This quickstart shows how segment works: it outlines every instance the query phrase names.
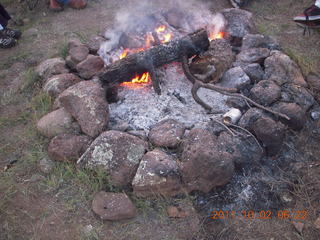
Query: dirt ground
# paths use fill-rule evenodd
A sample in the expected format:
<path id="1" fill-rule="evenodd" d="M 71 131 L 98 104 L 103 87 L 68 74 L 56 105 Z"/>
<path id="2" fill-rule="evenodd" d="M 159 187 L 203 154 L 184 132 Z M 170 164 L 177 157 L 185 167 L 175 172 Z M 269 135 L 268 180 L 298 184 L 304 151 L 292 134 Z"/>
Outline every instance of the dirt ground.
<path id="1" fill-rule="evenodd" d="M 307 164 L 301 167 L 300 181 L 294 184 L 292 191 L 296 204 L 294 208 L 299 210 L 308 209 L 309 216 L 304 222 L 304 229 L 301 235 L 294 228 L 291 221 L 275 219 L 269 220 L 209 221 L 201 214 L 185 220 L 169 219 L 165 211 L 166 206 L 178 201 L 189 201 L 188 197 L 184 199 L 141 199 L 131 196 L 139 210 L 139 216 L 131 221 L 113 222 L 102 222 L 92 213 L 90 205 L 94 193 L 102 189 L 114 190 L 106 181 L 107 175 L 79 170 L 68 164 L 56 164 L 52 173 L 45 175 L 39 171 L 38 163 L 41 158 L 45 157 L 48 140 L 38 134 L 35 128 L 36 121 L 52 108 L 52 99 L 41 91 L 41 84 L 34 75 L 33 68 L 41 61 L 54 56 L 64 56 L 66 52 L 66 40 L 76 37 L 85 42 L 94 34 L 102 34 L 104 30 L 112 25 L 117 11 L 129 2 L 134 3 L 139 0 L 90 0 L 87 8 L 79 11 L 67 8 L 62 12 L 58 13 L 49 12 L 46 1 L 41 1 L 32 12 L 27 9 L 25 1 L 7 0 L 2 1 L 14 18 L 24 20 L 25 24 L 17 28 L 23 29 L 23 36 L 16 47 L 6 50 L 0 49 L 0 209 L 0 239 L 32 239 L 36 240 L 45 239 L 153 239 L 202 239 L 206 240 L 213 239 L 266 239 L 270 240 L 285 239 L 313 240 L 320 239 L 320 231 L 314 227 L 314 220 L 320 216 L 320 168 L 318 144 L 320 140 L 319 134 L 314 133 L 314 129 L 319 129 L 320 123 L 314 122 L 296 135 L 296 149 Z M 279 41 L 285 52 L 299 64 L 305 75 L 311 72 L 320 72 L 320 31 L 312 31 L 310 36 L 303 36 L 303 30 L 295 25 L 290 19 L 311 4 L 313 0 L 268 0 L 251 0 L 247 9 L 253 13 L 258 29 L 261 33 L 273 36 Z M 228 0 L 205 1 L 214 12 L 230 6 Z M 12 167 L 4 172 L 4 169 L 8 164 Z"/>

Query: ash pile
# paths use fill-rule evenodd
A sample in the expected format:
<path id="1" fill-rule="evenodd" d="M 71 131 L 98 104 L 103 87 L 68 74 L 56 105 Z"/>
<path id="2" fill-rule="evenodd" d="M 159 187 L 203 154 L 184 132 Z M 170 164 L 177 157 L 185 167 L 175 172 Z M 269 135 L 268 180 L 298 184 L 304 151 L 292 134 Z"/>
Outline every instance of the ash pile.
<path id="1" fill-rule="evenodd" d="M 237 9 L 227 9 L 218 14 L 224 24 L 217 26 L 210 21 L 209 27 L 225 33 L 225 39 L 212 39 L 209 49 L 202 54 L 189 59 L 188 65 L 193 75 L 203 79 L 203 84 L 214 84 L 221 87 L 235 89 L 244 96 L 259 104 L 260 108 L 244 98 L 224 95 L 208 89 L 199 91 L 199 97 L 214 109 L 222 114 L 209 112 L 196 102 L 191 93 L 192 84 L 185 76 L 179 63 L 173 63 L 159 68 L 162 95 L 155 94 L 150 81 L 136 88 L 131 88 L 126 85 L 117 86 L 117 95 L 114 102 L 107 102 L 104 90 L 101 86 L 98 76 L 117 60 L 128 46 L 120 46 L 124 41 L 120 41 L 122 33 L 114 38 L 93 37 L 91 43 L 85 44 L 75 41 L 69 42 L 69 55 L 66 60 L 60 59 L 49 59 L 39 65 L 37 71 L 43 82 L 43 90 L 55 98 L 54 111 L 41 118 L 37 125 L 39 132 L 51 139 L 48 149 L 49 157 L 53 160 L 73 163 L 89 169 L 103 169 L 110 177 L 110 182 L 117 187 L 140 197 L 169 196 L 182 196 L 187 193 L 196 194 L 195 205 L 207 210 L 249 206 L 254 209 L 278 207 L 282 202 L 279 192 L 271 190 L 268 184 L 281 175 L 278 167 L 291 166 L 294 151 L 288 147 L 294 141 L 289 132 L 301 130 L 311 120 L 309 112 L 318 107 L 297 64 L 280 50 L 280 46 L 272 38 L 258 34 L 253 23 L 251 13 Z M 102 219 L 113 220 L 134 217 L 136 213 L 132 208 L 130 212 L 119 217 L 111 217 L 99 204 L 94 206 L 94 210 Z M 166 25 L 174 37 L 181 37 L 183 26 L 177 27 L 167 21 Z M 224 124 L 222 116 L 231 109 L 237 109 L 237 117 Z M 201 21 L 193 27 L 203 26 L 208 21 Z M 127 37 L 132 35 L 125 31 Z"/>

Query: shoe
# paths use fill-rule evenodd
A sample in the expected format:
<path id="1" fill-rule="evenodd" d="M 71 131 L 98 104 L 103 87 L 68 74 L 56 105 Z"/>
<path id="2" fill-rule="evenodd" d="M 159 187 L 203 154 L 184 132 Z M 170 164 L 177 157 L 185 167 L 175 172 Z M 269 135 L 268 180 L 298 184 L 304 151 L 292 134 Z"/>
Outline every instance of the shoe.
<path id="1" fill-rule="evenodd" d="M 247 3 L 247 0 L 230 0 L 230 4 L 231 3 L 233 7 L 238 8 L 244 7 Z"/>
<path id="2" fill-rule="evenodd" d="M 55 12 L 59 12 L 63 10 L 63 8 L 61 4 L 56 0 L 50 0 L 50 7 L 49 5 L 50 10 L 54 11 Z"/>
<path id="3" fill-rule="evenodd" d="M 312 27 L 320 27 L 320 8 L 315 5 L 312 5 L 312 6 L 308 8 L 301 14 L 297 16 L 293 19 L 296 23 L 301 24 L 305 26 Z"/>
<path id="4" fill-rule="evenodd" d="M 71 8 L 78 9 L 82 9 L 86 7 L 87 6 L 87 2 L 84 0 L 70 0 L 68 4 Z"/>
<path id="5" fill-rule="evenodd" d="M 5 48 L 3 49 L 14 47 L 16 44 L 17 43 L 16 39 L 10 37 L 4 36 L 0 36 L 0 48 Z"/>
<path id="6" fill-rule="evenodd" d="M 20 38 L 22 34 L 20 30 L 10 29 L 11 28 L 6 28 L 3 30 L 1 30 L 1 35 L 2 35 L 16 39 L 19 39 Z"/>

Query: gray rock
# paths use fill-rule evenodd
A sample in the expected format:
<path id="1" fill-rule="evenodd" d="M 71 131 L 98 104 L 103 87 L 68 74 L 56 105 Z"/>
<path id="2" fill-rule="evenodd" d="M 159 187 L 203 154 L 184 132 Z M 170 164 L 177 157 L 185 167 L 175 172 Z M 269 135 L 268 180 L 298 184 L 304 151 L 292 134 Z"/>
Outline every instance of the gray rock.
<path id="1" fill-rule="evenodd" d="M 100 73 L 104 66 L 104 62 L 102 58 L 98 56 L 88 55 L 88 57 L 77 65 L 76 68 L 79 73 L 80 77 L 84 78 L 85 79 L 89 79 L 95 75 L 96 75 L 99 73 Z"/>
<path id="2" fill-rule="evenodd" d="M 266 48 L 249 48 L 251 49 L 246 49 L 241 51 L 237 56 L 236 59 L 238 62 L 242 62 L 247 64 L 256 63 L 262 64 L 267 57 L 269 57 L 270 53 L 270 50 Z"/>
<path id="3" fill-rule="evenodd" d="M 157 195 L 170 196 L 174 196 L 182 192 L 182 185 L 180 179 L 180 173 L 179 168 L 176 161 L 169 155 L 159 149 L 152 150 L 154 151 L 146 153 L 142 159 L 141 159 L 139 167 L 135 176 L 132 183 L 133 189 L 135 195 L 144 197 Z"/>
<path id="4" fill-rule="evenodd" d="M 51 159 L 56 161 L 67 162 L 74 162 L 78 160 L 78 159 L 85 151 L 89 146 L 91 141 L 91 138 L 85 135 L 62 134 L 53 138 L 50 143 L 48 149 L 48 154 Z"/>
<path id="5" fill-rule="evenodd" d="M 160 122 L 153 126 L 149 133 L 148 137 L 151 143 L 159 147 L 166 147 L 173 148 L 178 146 L 184 134 L 185 130 L 185 126 L 175 120 L 171 119 L 167 119 Z"/>
<path id="6" fill-rule="evenodd" d="M 126 133 L 111 130 L 104 132 L 99 136 L 98 136 L 79 160 L 78 163 L 89 168 L 103 168 L 110 177 L 111 183 L 117 186 L 127 186 L 131 183 L 135 175 L 140 162 L 146 151 L 148 146 L 147 143 L 139 138 Z"/>
<path id="7" fill-rule="evenodd" d="M 102 192 L 97 193 L 94 198 L 92 204 L 92 208 L 93 212 L 99 216 L 103 220 L 115 221 L 134 218 L 137 214 L 137 210 L 129 198 L 125 193 L 115 193 L 100 191 Z"/>
<path id="8" fill-rule="evenodd" d="M 242 68 L 244 72 L 248 75 L 251 80 L 251 82 L 257 82 L 261 81 L 264 77 L 264 72 L 260 64 L 256 63 L 251 64 L 247 65 Z"/>
<path id="9" fill-rule="evenodd" d="M 272 81 L 267 80 L 263 80 L 254 85 L 254 86 L 250 91 L 250 98 L 260 104 L 266 106 L 268 106 L 273 103 L 280 99 L 281 95 L 281 88 L 276 84 Z"/>
<path id="10" fill-rule="evenodd" d="M 274 39 L 268 36 L 260 35 L 262 34 L 248 34 L 244 36 L 242 42 L 242 50 L 248 49 L 251 48 L 267 48 L 271 50 L 279 50 L 280 48 L 280 46 L 278 42 Z"/>
<path id="11" fill-rule="evenodd" d="M 56 97 L 65 90 L 69 87 L 81 81 L 81 79 L 75 75 L 71 73 L 64 73 L 66 74 L 61 74 L 52 76 L 52 77 L 47 80 L 43 87 L 43 90 L 48 93 L 53 97 Z"/>
<path id="12" fill-rule="evenodd" d="M 312 73 L 308 75 L 306 80 L 307 80 L 308 83 L 310 87 L 317 91 L 319 91 L 320 89 L 320 77 L 317 75 L 313 73 Z"/>
<path id="13" fill-rule="evenodd" d="M 310 108 L 315 102 L 315 100 L 311 93 L 305 88 L 294 84 L 286 84 L 282 86 L 282 91 L 286 93 L 289 100 L 289 102 L 293 102 L 297 104 L 301 107 L 306 111 L 308 111 Z"/>
<path id="14" fill-rule="evenodd" d="M 239 38 L 243 38 L 246 35 L 250 33 L 254 33 L 257 31 L 254 22 L 252 18 L 252 13 L 249 12 L 244 10 L 233 8 L 229 9 L 226 9 L 221 12 L 225 18 L 227 22 L 226 31 L 229 34 L 233 37 Z"/>
<path id="15" fill-rule="evenodd" d="M 248 106 L 244 99 L 235 97 L 228 97 L 227 102 L 226 100 L 226 105 L 231 108 L 241 109 L 239 110 L 243 111 L 245 110 L 249 107 Z"/>
<path id="16" fill-rule="evenodd" d="M 54 75 L 65 73 L 68 73 L 69 71 L 66 67 L 65 61 L 61 58 L 51 58 L 53 59 L 48 59 L 42 62 L 36 67 L 35 71 L 38 75 L 40 77 L 45 80 L 49 78 Z"/>
<path id="17" fill-rule="evenodd" d="M 98 84 L 91 81 L 82 81 L 66 89 L 63 93 L 59 95 L 59 100 L 61 104 L 78 122 L 83 132 L 92 137 L 95 137 L 101 133 L 106 128 L 108 124 L 109 112 L 109 108 L 108 104 L 105 99 L 105 94 L 103 88 Z"/>
<path id="18" fill-rule="evenodd" d="M 220 150 L 217 137 L 206 130 L 202 129 L 192 129 L 184 140 L 182 149 L 181 162 L 179 163 L 181 171 L 182 179 L 188 192 L 195 190 L 206 192 L 209 192 L 213 187 L 220 186 L 227 184 L 233 175 L 234 171 L 234 167 L 233 158 L 231 154 L 225 151 Z"/>
<path id="19" fill-rule="evenodd" d="M 241 67 L 234 67 L 236 68 L 232 68 L 225 72 L 221 80 L 217 85 L 230 88 L 236 88 L 240 90 L 242 90 L 249 86 L 251 82 L 250 79 L 242 69 Z"/>
<path id="20" fill-rule="evenodd" d="M 252 127 L 255 121 L 264 116 L 265 116 L 265 112 L 264 114 L 263 110 L 256 108 L 250 108 L 248 111 L 243 114 L 238 123 L 238 125 L 249 130 L 250 132 L 252 129 Z"/>
<path id="21" fill-rule="evenodd" d="M 100 48 L 100 45 L 106 41 L 106 39 L 100 36 L 92 36 L 87 44 L 88 47 L 91 54 L 96 54 Z"/>
<path id="22" fill-rule="evenodd" d="M 51 138 L 60 134 L 65 133 L 78 133 L 80 130 L 80 126 L 76 123 L 72 117 L 64 108 L 60 108 L 60 109 L 54 111 L 47 114 L 40 119 L 37 124 L 37 128 L 40 133 L 45 136 L 49 138 Z"/>
<path id="23" fill-rule="evenodd" d="M 271 51 L 270 57 L 268 57 L 265 61 L 265 79 L 269 79 L 274 81 L 280 86 L 286 83 L 292 83 L 300 86 L 307 87 L 307 83 L 305 81 L 300 69 L 296 63 L 290 59 L 290 57 L 279 51 Z"/>
<path id="24" fill-rule="evenodd" d="M 67 56 L 65 62 L 66 60 L 66 63 L 67 67 L 71 69 L 72 71 L 76 71 L 76 69 L 77 63 L 72 60 L 71 57 L 72 56 Z"/>
<path id="25" fill-rule="evenodd" d="M 55 163 L 47 157 L 42 158 L 39 162 L 38 165 L 38 166 L 41 172 L 45 174 L 50 174 L 53 170 L 55 166 Z"/>

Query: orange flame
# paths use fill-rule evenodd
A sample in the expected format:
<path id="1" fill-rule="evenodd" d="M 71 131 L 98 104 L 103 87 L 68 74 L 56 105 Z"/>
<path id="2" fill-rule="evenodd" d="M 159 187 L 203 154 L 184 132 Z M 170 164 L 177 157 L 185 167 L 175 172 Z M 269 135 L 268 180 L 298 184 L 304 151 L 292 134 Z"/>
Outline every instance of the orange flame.
<path id="1" fill-rule="evenodd" d="M 155 31 L 159 34 L 160 33 L 165 31 L 166 30 L 166 26 L 164 25 L 159 26 L 158 29 L 157 27 Z"/>
<path id="2" fill-rule="evenodd" d="M 224 38 L 225 34 L 224 32 L 220 32 L 216 33 L 212 32 L 210 33 L 209 34 L 209 40 L 211 41 L 216 39 L 220 39 Z"/>
<path id="3" fill-rule="evenodd" d="M 151 78 L 149 73 L 147 72 L 146 72 L 141 75 L 136 75 L 132 80 L 128 82 L 124 82 L 119 85 L 122 86 L 128 87 L 132 89 L 135 89 L 148 84 L 151 82 Z"/>

